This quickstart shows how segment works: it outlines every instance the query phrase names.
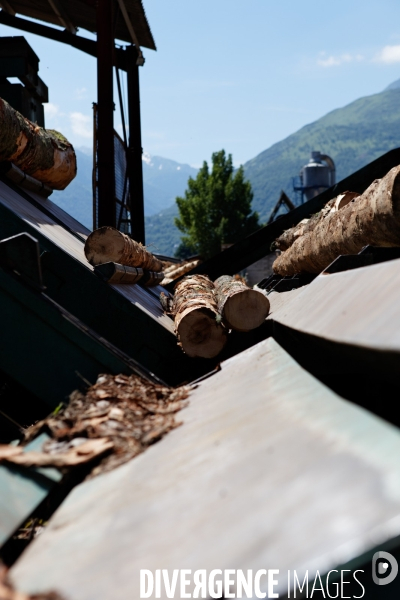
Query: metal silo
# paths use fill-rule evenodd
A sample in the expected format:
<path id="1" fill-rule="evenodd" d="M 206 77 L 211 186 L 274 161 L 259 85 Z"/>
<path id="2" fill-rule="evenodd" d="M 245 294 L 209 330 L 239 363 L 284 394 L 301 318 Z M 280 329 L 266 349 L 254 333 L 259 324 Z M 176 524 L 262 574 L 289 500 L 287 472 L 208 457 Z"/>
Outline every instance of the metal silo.
<path id="1" fill-rule="evenodd" d="M 318 151 L 312 151 L 310 161 L 301 169 L 300 174 L 301 185 L 300 188 L 307 200 L 309 200 L 335 184 L 335 164 L 331 157 Z"/>

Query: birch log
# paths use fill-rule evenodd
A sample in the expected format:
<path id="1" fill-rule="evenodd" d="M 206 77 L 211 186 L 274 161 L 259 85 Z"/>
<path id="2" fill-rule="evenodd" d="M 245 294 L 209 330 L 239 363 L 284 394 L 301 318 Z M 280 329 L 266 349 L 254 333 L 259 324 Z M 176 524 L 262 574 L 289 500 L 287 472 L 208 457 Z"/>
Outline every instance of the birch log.
<path id="1" fill-rule="evenodd" d="M 270 304 L 268 298 L 261 292 L 250 288 L 244 283 L 230 276 L 221 276 L 214 282 L 215 288 L 215 293 L 218 309 L 227 328 L 243 332 L 249 331 L 260 326 L 265 320 L 269 312 Z"/>
<path id="2" fill-rule="evenodd" d="M 31 122 L 10 106 L 7 102 L 0 98 L 0 161 L 8 161 L 14 164 L 24 172 L 53 189 L 62 190 L 76 177 L 76 156 L 73 147 L 63 135 L 53 130 L 46 130 Z"/>
<path id="3" fill-rule="evenodd" d="M 111 262 L 133 267 L 138 267 L 149 271 L 160 272 L 162 269 L 162 262 L 155 257 L 142 245 L 116 229 L 112 227 L 101 227 L 90 234 L 86 241 L 84 250 L 87 259 L 90 264 L 94 266 L 104 263 Z"/>
<path id="4" fill-rule="evenodd" d="M 313 215 L 308 219 L 304 219 L 295 226 L 283 232 L 275 241 L 275 247 L 282 251 L 286 250 L 301 236 L 312 231 L 322 220 L 332 213 L 343 208 L 356 197 L 361 195 L 355 192 L 346 191 L 328 202 L 320 212 Z"/>
<path id="5" fill-rule="evenodd" d="M 195 261 L 186 262 L 182 264 L 178 265 L 174 265 L 174 268 L 170 267 L 169 269 L 165 269 L 164 273 L 165 277 L 161 283 L 161 285 L 166 285 L 170 283 L 175 279 L 187 273 L 197 266 L 201 261 L 199 260 L 193 260 Z"/>
<path id="6" fill-rule="evenodd" d="M 227 342 L 227 330 L 221 325 L 214 293 L 214 284 L 209 278 L 203 275 L 195 275 L 186 277 L 177 283 L 174 292 L 174 297 L 172 303 L 171 312 L 174 317 L 175 329 L 180 345 L 185 353 L 191 357 L 213 358 L 221 352 Z"/>
<path id="7" fill-rule="evenodd" d="M 301 272 L 314 273 L 321 273 L 337 256 L 345 254 L 357 254 L 364 246 L 369 245 L 392 247 L 400 246 L 400 166 L 393 168 L 385 177 L 379 180 L 375 180 L 361 196 L 353 198 L 349 203 L 339 210 L 328 213 L 324 218 L 319 220 L 311 231 L 304 233 L 294 241 L 292 245 L 277 258 L 273 265 L 274 272 L 284 276 L 290 276 Z"/>

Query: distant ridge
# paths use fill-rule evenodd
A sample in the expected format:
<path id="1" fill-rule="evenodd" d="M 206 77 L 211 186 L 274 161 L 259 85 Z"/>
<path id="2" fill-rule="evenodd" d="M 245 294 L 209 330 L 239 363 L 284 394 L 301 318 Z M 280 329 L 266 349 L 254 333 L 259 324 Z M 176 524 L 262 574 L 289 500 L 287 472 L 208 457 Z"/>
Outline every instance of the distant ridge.
<path id="1" fill-rule="evenodd" d="M 259 212 L 262 222 L 267 219 L 282 189 L 293 199 L 292 178 L 298 174 L 301 168 L 308 161 L 311 150 L 318 150 L 331 156 L 336 163 L 337 181 L 342 179 L 391 149 L 400 146 L 400 80 L 381 93 L 361 98 L 342 108 L 337 109 L 316 121 L 302 128 L 282 141 L 275 144 L 248 162 L 244 166 L 246 176 L 251 182 L 254 194 L 253 208 Z"/>
<path id="2" fill-rule="evenodd" d="M 308 161 L 311 150 L 318 150 L 331 156 L 335 160 L 338 180 L 342 179 L 391 149 L 400 147 L 400 79 L 388 86 L 383 92 L 358 99 L 346 106 L 335 110 L 270 147 L 244 165 L 245 174 L 252 184 L 254 194 L 253 208 L 259 212 L 262 222 L 266 221 L 282 189 L 293 199 L 292 179 Z M 177 195 L 182 195 L 186 189 L 188 177 L 196 175 L 197 170 L 192 167 L 159 157 L 144 155 L 143 165 L 146 206 L 146 241 L 156 251 L 167 254 L 173 254 L 180 240 L 180 233 L 174 225 L 174 216 L 178 213 L 174 200 Z M 78 150 L 78 177 L 64 192 L 56 192 L 50 197 L 86 225 L 91 227 L 91 157 Z"/>
<path id="3" fill-rule="evenodd" d="M 397 80 L 386 87 L 384 91 L 386 91 L 398 89 L 400 88 L 400 79 Z"/>
<path id="4" fill-rule="evenodd" d="M 172 205 L 175 201 L 176 196 L 184 194 L 189 176 L 196 176 L 197 169 L 186 164 L 182 164 L 172 160 L 144 153 L 143 160 L 144 193 L 145 201 L 145 216 L 156 214 Z M 63 192 L 53 192 L 51 199 L 88 228 L 92 229 L 92 171 L 93 161 L 91 148 L 81 147 L 76 149 L 78 169 L 76 178 Z"/>
<path id="5" fill-rule="evenodd" d="M 261 221 L 265 222 L 277 200 L 282 189 L 293 199 L 292 178 L 298 175 L 301 168 L 308 161 L 311 150 L 318 150 L 331 156 L 335 160 L 337 171 L 337 181 L 342 179 L 391 149 L 400 146 L 400 79 L 389 85 L 383 92 L 359 99 L 342 108 L 337 109 L 303 128 L 267 149 L 244 165 L 245 175 L 251 182 L 254 194 L 253 208 L 259 212 Z M 171 254 L 179 243 L 180 233 L 174 225 L 174 217 L 178 212 L 175 204 L 168 209 L 146 219 L 147 237 L 163 252 Z"/>

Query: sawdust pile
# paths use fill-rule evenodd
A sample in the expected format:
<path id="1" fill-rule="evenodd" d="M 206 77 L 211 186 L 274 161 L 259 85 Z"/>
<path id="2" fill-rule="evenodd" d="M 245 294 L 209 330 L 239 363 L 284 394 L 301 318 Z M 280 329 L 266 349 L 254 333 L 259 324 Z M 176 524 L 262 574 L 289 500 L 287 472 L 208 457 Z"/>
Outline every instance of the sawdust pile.
<path id="1" fill-rule="evenodd" d="M 59 468 L 70 468 L 96 459 L 96 463 L 89 476 L 91 477 L 110 470 L 126 462 L 141 453 L 150 445 L 181 424 L 176 419 L 176 413 L 186 406 L 190 388 L 184 386 L 174 389 L 147 382 L 137 376 L 113 375 L 101 375 L 94 386 L 90 387 L 85 395 L 78 391 L 72 392 L 68 405 L 55 414 L 29 428 L 26 432 L 23 444 L 17 447 L 7 446 L 0 447 L 0 459 L 25 466 L 55 466 Z M 49 432 L 52 439 L 44 444 L 41 452 L 24 452 L 23 446 L 43 431 Z"/>

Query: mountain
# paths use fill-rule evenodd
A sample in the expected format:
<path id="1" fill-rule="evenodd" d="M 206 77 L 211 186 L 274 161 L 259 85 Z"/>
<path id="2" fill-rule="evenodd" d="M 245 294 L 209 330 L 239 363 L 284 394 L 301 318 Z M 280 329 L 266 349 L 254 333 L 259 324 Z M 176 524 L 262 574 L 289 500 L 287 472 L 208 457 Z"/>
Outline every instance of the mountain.
<path id="1" fill-rule="evenodd" d="M 171 206 L 175 201 L 176 196 L 182 195 L 186 189 L 188 178 L 196 175 L 198 170 L 186 164 L 181 164 L 169 159 L 151 155 L 144 153 L 143 158 L 143 168 L 145 211 L 146 216 L 153 215 Z M 75 149 L 77 157 L 78 168 L 76 177 L 66 189 L 60 192 L 53 192 L 51 199 L 58 205 L 65 210 L 90 229 L 92 228 L 92 168 L 93 164 L 92 153 L 90 149 L 84 147 Z"/>
<path id="2" fill-rule="evenodd" d="M 270 147 L 244 165 L 245 173 L 252 185 L 254 195 L 253 208 L 258 211 L 262 222 L 266 221 L 283 188 L 293 200 L 292 178 L 298 175 L 303 165 L 307 163 L 312 150 L 318 150 L 331 156 L 335 162 L 338 181 L 400 144 L 400 79 L 387 87 L 383 92 L 359 99 L 344 107 L 335 110 Z M 189 176 L 195 176 L 197 169 L 162 158 L 143 155 L 146 211 L 146 242 L 158 253 L 173 254 L 180 241 L 180 233 L 174 225 L 174 218 L 177 214 L 177 208 L 174 202 L 175 197 L 183 194 Z M 78 177 L 64 192 L 54 193 L 52 197 L 64 208 L 87 225 L 91 227 L 91 158 L 78 150 Z"/>
<path id="3" fill-rule="evenodd" d="M 144 184 L 145 212 L 146 216 L 158 213 L 168 207 L 175 202 L 175 198 L 184 194 L 189 177 L 195 177 L 197 173 L 197 169 L 185 164 L 181 164 L 169 159 L 153 156 L 143 153 L 143 174 Z"/>
<path id="4" fill-rule="evenodd" d="M 388 86 L 386 87 L 384 91 L 392 90 L 395 89 L 399 89 L 400 87 L 400 79 L 397 80 Z"/>
<path id="5" fill-rule="evenodd" d="M 174 221 L 174 217 L 178 215 L 178 209 L 175 202 L 173 205 L 159 213 L 145 218 L 146 245 L 150 246 L 150 250 L 156 253 L 164 254 L 172 257 L 180 242 L 181 233 L 175 226 Z"/>
<path id="6" fill-rule="evenodd" d="M 275 144 L 248 162 L 244 166 L 246 176 L 251 182 L 254 194 L 253 208 L 259 212 L 262 222 L 267 219 L 282 189 L 293 199 L 292 177 L 298 175 L 301 168 L 308 161 L 311 150 L 318 150 L 331 156 L 336 164 L 336 173 L 338 181 L 400 144 L 400 81 L 397 81 L 381 93 L 361 98 L 342 108 L 334 110 L 318 120 L 302 128 L 282 141 Z"/>
<path id="7" fill-rule="evenodd" d="M 75 148 L 77 159 L 77 174 L 74 180 L 62 191 L 54 191 L 50 197 L 50 199 L 81 223 L 92 230 L 93 217 L 92 200 L 92 174 L 93 160 L 91 155 L 86 150 L 86 148 L 81 149 Z"/>

